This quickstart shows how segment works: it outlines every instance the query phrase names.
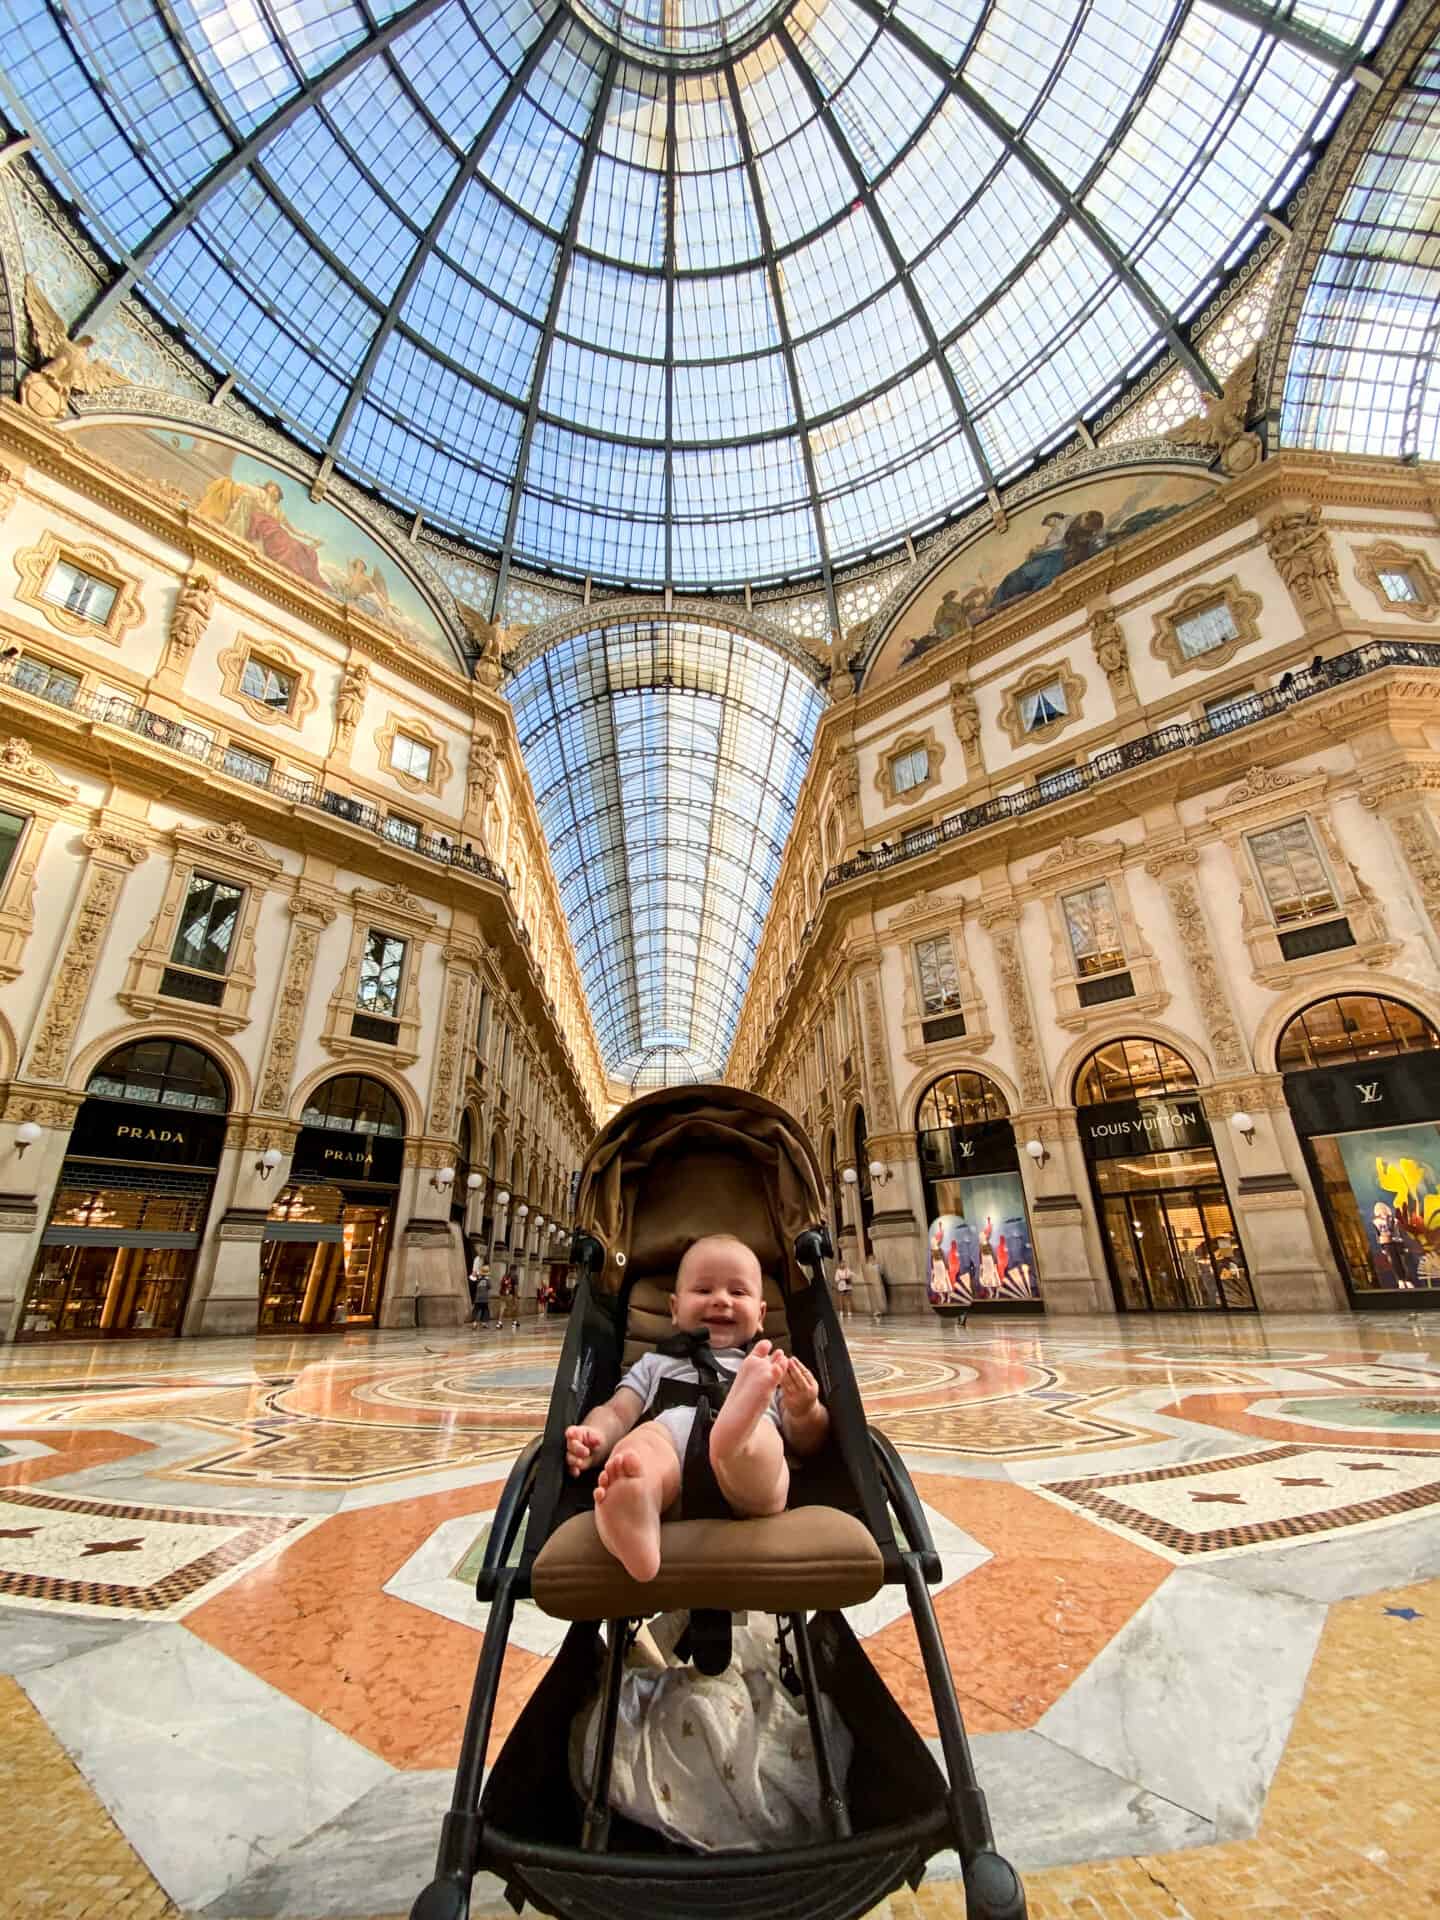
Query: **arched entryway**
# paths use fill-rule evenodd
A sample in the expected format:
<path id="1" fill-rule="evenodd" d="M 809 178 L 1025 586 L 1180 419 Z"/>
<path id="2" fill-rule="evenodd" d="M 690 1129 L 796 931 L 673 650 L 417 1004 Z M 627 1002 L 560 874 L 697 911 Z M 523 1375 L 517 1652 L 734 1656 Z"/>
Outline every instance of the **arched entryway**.
<path id="1" fill-rule="evenodd" d="M 956 1070 L 938 1077 L 922 1094 L 916 1110 L 916 1140 L 928 1221 L 927 1293 L 933 1306 L 963 1305 L 988 1308 L 1035 1307 L 1040 1299 L 1039 1277 L 1015 1138 L 1005 1094 L 995 1082 L 976 1071 Z"/>
<path id="2" fill-rule="evenodd" d="M 222 1151 L 231 1091 L 225 1072 L 207 1052 L 188 1041 L 158 1036 L 130 1042 L 104 1057 L 88 1079 L 85 1101 L 78 1111 L 27 1294 L 18 1338 L 22 1340 L 169 1335 L 179 1331 Z"/>
<path id="3" fill-rule="evenodd" d="M 1253 1309 L 1255 1302 L 1247 1267 L 1193 1067 L 1174 1047 L 1144 1036 L 1126 1036 L 1101 1045 L 1081 1065 L 1074 1085 L 1077 1117 L 1117 1304 L 1133 1311 L 1190 1311 Z"/>
<path id="4" fill-rule="evenodd" d="M 1419 1011 L 1394 997 L 1347 993 L 1314 1002 L 1293 1016 L 1277 1040 L 1276 1063 L 1340 1269 L 1353 1303 L 1364 1307 L 1440 1305 L 1440 1031 Z"/>
<path id="5" fill-rule="evenodd" d="M 319 1085 L 305 1103 L 288 1183 L 271 1206 L 262 1244 L 259 1331 L 318 1331 L 377 1324 L 404 1154 L 405 1120 L 399 1100 L 384 1083 L 368 1075 L 341 1074 Z"/>

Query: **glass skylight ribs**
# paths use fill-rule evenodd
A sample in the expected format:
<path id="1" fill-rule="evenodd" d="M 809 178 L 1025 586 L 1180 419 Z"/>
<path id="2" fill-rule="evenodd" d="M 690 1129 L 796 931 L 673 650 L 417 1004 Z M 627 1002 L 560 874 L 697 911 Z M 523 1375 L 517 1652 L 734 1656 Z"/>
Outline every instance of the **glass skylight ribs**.
<path id="1" fill-rule="evenodd" d="M 426 223 L 426 211 L 439 205 L 459 161 L 453 149 L 442 142 L 413 106 L 384 64 L 378 61 L 363 68 L 335 90 L 326 102 L 325 115 L 356 155 L 380 191 L 405 212 L 418 231 Z"/>
<path id="2" fill-rule="evenodd" d="M 659 361 L 664 359 L 665 280 L 661 277 L 628 272 L 619 267 L 578 252 L 572 256 L 557 316 L 557 330 L 580 343 Z"/>
<path id="3" fill-rule="evenodd" d="M 242 135 L 250 131 L 296 89 L 295 76 L 255 0 L 237 0 L 222 8 L 202 8 L 182 0 L 174 9 L 177 21 L 211 92 Z"/>
<path id="4" fill-rule="evenodd" d="M 1072 191 L 1077 191 L 1114 139 L 1151 62 L 1163 42 L 1176 10 L 1169 4 L 1137 4 L 1137 0 L 1100 0 L 1083 10 L 1064 60 L 1026 131 L 1027 141 Z"/>
<path id="5" fill-rule="evenodd" d="M 438 253 L 474 285 L 512 304 L 539 323 L 544 318 L 559 252 L 555 239 L 503 204 L 479 182 L 468 182 L 436 242 Z"/>

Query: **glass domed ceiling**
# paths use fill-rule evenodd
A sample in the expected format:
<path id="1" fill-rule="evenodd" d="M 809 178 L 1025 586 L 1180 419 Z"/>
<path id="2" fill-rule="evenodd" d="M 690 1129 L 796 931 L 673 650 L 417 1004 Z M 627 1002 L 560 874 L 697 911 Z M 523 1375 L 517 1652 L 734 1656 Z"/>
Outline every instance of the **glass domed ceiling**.
<path id="1" fill-rule="evenodd" d="M 338 467 L 439 526 L 512 560 L 614 583 L 700 587 L 818 575 L 945 518 L 1027 464 L 1167 346 L 1204 381 L 1183 326 L 1259 233 L 1258 216 L 1291 188 L 1348 91 L 1350 70 L 1394 7 L 1348 0 L 806 0 L 410 0 L 11 0 L 6 111 L 35 136 L 41 164 L 82 209 L 116 270 L 78 323 L 94 330 L 135 285 L 248 394 Z"/>

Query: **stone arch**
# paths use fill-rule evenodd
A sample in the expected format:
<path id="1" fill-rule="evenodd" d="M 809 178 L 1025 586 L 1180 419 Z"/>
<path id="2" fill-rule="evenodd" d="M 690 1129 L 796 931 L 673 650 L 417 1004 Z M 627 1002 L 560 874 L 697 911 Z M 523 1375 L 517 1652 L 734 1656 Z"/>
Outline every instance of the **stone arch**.
<path id="1" fill-rule="evenodd" d="M 1216 1076 L 1208 1050 L 1191 1036 L 1158 1021 L 1131 1017 L 1111 1019 L 1084 1034 L 1067 1049 L 1052 1079 L 1052 1090 L 1056 1091 L 1055 1106 L 1073 1107 L 1075 1082 L 1081 1067 L 1091 1054 L 1112 1041 L 1128 1038 L 1152 1040 L 1177 1052 L 1193 1069 L 1200 1089 L 1212 1085 Z"/>
<path id="2" fill-rule="evenodd" d="M 19 1050 L 13 1029 L 3 1012 L 0 1012 L 0 1081 L 10 1080 L 14 1075 L 18 1066 Z"/>
<path id="3" fill-rule="evenodd" d="M 1017 1085 L 1010 1077 L 988 1061 L 977 1060 L 974 1055 L 937 1050 L 935 1056 L 907 1084 L 897 1105 L 897 1112 L 906 1117 L 904 1124 L 912 1131 L 917 1131 L 919 1104 L 926 1091 L 940 1079 L 951 1073 L 969 1072 L 991 1081 L 1002 1094 L 1012 1117 L 1023 1105 Z"/>
<path id="4" fill-rule="evenodd" d="M 411 1138 L 424 1132 L 423 1113 L 419 1098 L 401 1073 L 384 1065 L 377 1065 L 371 1061 L 348 1062 L 340 1058 L 316 1070 L 301 1082 L 292 1095 L 290 1116 L 298 1125 L 309 1097 L 328 1081 L 345 1075 L 356 1075 L 375 1080 L 386 1087 L 399 1101 L 404 1116 L 406 1137 Z"/>
<path id="5" fill-rule="evenodd" d="M 1419 988 L 1413 981 L 1367 968 L 1352 967 L 1324 976 L 1323 983 L 1315 977 L 1276 1000 L 1257 1025 L 1252 1048 L 1260 1072 L 1277 1072 L 1276 1051 L 1282 1033 L 1295 1016 L 1318 1001 L 1349 995 L 1395 1000 L 1419 1013 L 1440 1031 L 1440 994 Z"/>
<path id="6" fill-rule="evenodd" d="M 830 665 L 828 646 L 820 656 L 758 613 L 708 603 L 691 608 L 679 603 L 669 607 L 659 598 L 605 599 L 529 627 L 521 643 L 506 654 L 505 667 L 507 677 L 523 669 L 552 647 L 579 636 L 621 625 L 642 624 L 657 619 L 712 627 L 768 647 L 819 683 Z"/>
<path id="7" fill-rule="evenodd" d="M 224 1072 L 231 1088 L 230 1116 L 244 1115 L 252 1109 L 253 1093 L 251 1076 L 242 1058 L 224 1038 L 194 1022 L 167 1017 L 162 1022 L 128 1023 L 86 1044 L 72 1059 L 67 1074 L 67 1085 L 82 1096 L 89 1079 L 101 1060 L 118 1048 L 137 1041 L 174 1039 L 182 1041 L 210 1055 Z"/>

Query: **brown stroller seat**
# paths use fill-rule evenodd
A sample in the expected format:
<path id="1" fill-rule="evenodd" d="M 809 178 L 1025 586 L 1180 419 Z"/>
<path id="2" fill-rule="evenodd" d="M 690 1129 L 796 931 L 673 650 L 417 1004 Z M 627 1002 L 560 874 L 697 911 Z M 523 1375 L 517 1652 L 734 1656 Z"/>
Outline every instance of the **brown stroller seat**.
<path id="1" fill-rule="evenodd" d="M 697 1916 L 855 1920 L 904 1883 L 917 1886 L 932 1855 L 953 1845 L 960 1853 L 970 1920 L 1025 1920 L 1024 1891 L 994 1846 L 929 1593 L 941 1566 L 906 1468 L 884 1437 L 868 1428 L 844 1338 L 825 1283 L 826 1236 L 819 1168 L 799 1127 L 773 1102 L 724 1086 L 691 1086 L 649 1094 L 618 1113 L 589 1149 L 576 1198 L 575 1299 L 543 1433 L 517 1461 L 494 1514 L 476 1595 L 491 1604 L 435 1877 L 415 1902 L 411 1920 L 464 1920 L 476 1871 L 497 1873 L 517 1911 L 527 1904 L 563 1920 L 697 1920 Z M 678 1519 L 661 1527 L 661 1568 L 654 1582 L 635 1583 L 601 1546 L 593 1519 L 594 1472 L 572 1479 L 564 1469 L 564 1430 L 612 1394 L 627 1366 L 672 1329 L 667 1301 L 682 1253 L 696 1237 L 723 1230 L 755 1250 L 766 1280 L 766 1334 L 797 1354 L 817 1377 L 831 1420 L 826 1446 L 792 1472 L 788 1510 L 767 1519 Z M 689 1654 L 699 1671 L 719 1674 L 730 1662 L 731 1615 L 745 1610 L 777 1615 L 795 1689 L 803 1695 L 828 1839 L 769 1853 L 688 1850 L 611 1813 L 609 1793 L 625 1654 L 639 1620 L 678 1609 L 689 1613 Z M 903 1585 L 929 1683 L 944 1761 L 943 1773 L 870 1664 L 842 1613 L 888 1584 Z M 515 1604 L 526 1597 L 572 1626 L 488 1773 L 484 1764 Z M 583 1794 L 572 1785 L 568 1761 L 571 1727 L 598 1699 L 599 1738 Z M 827 1694 L 856 1747 L 848 1779 L 837 1778 L 820 1696 Z"/>

